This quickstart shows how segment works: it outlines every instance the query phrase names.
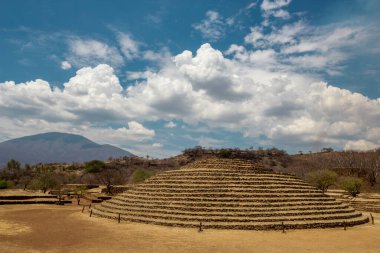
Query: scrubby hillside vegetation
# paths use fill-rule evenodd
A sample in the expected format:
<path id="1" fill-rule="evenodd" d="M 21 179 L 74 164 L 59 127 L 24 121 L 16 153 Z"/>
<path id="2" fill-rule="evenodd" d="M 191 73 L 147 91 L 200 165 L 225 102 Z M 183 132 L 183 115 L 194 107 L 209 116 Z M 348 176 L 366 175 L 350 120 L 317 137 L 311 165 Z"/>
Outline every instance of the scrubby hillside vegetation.
<path id="1" fill-rule="evenodd" d="M 193 160 L 203 157 L 212 156 L 228 158 L 238 158 L 255 160 L 263 164 L 266 168 L 270 168 L 276 171 L 288 173 L 310 182 L 322 190 L 322 186 L 318 187 L 318 183 L 326 180 L 329 182 L 321 182 L 328 188 L 348 189 L 357 188 L 363 191 L 376 192 L 380 192 L 380 149 L 363 152 L 355 151 L 335 151 L 330 148 L 325 148 L 318 152 L 310 152 L 306 154 L 301 153 L 294 155 L 290 155 L 286 152 L 277 148 L 253 150 L 253 149 L 244 150 L 236 149 L 206 149 L 199 146 L 194 148 L 185 150 L 183 154 Z"/>
<path id="2" fill-rule="evenodd" d="M 339 177 L 337 180 L 337 184 L 333 185 L 336 187 L 343 187 L 346 181 L 351 178 L 351 181 L 362 181 L 362 191 L 380 191 L 380 149 L 365 152 L 349 151 L 333 151 L 328 149 L 318 153 L 300 154 L 291 156 L 291 161 L 287 168 L 282 168 L 283 172 L 288 172 L 296 175 L 302 178 L 307 178 L 307 175 L 314 171 L 327 170 L 335 172 Z"/>
<path id="3" fill-rule="evenodd" d="M 184 150 L 181 155 L 165 159 L 156 159 L 137 157 L 126 157 L 104 161 L 95 160 L 84 163 L 78 163 L 68 164 L 64 163 L 29 165 L 22 166 L 17 160 L 10 160 L 0 174 L 0 188 L 21 188 L 40 189 L 44 191 L 48 189 L 58 189 L 64 184 L 99 184 L 106 185 L 109 190 L 113 185 L 140 183 L 156 173 L 161 171 L 177 169 L 181 166 L 202 158 L 213 157 L 246 159 L 254 161 L 276 171 L 292 174 L 313 184 L 322 190 L 329 188 L 351 189 L 357 187 L 359 191 L 380 192 L 380 149 L 366 152 L 344 151 L 334 151 L 330 149 L 324 149 L 320 152 L 294 155 L 289 155 L 285 151 L 274 148 L 257 150 L 249 149 L 245 150 L 237 149 L 208 149 L 199 146 Z"/>
<path id="4" fill-rule="evenodd" d="M 182 156 L 166 159 L 152 159 L 136 157 L 126 157 L 117 159 L 113 159 L 106 161 L 94 160 L 84 163 L 76 163 L 70 164 L 62 163 L 40 164 L 32 166 L 27 164 L 23 167 L 17 160 L 10 160 L 2 171 L 0 171 L 0 188 L 10 188 L 37 189 L 45 191 L 48 189 L 58 189 L 65 184 L 85 184 L 89 185 L 98 184 L 106 185 L 108 189 L 113 185 L 120 185 L 140 182 L 160 171 L 166 170 L 175 169 L 182 165 L 187 163 L 187 159 Z"/>

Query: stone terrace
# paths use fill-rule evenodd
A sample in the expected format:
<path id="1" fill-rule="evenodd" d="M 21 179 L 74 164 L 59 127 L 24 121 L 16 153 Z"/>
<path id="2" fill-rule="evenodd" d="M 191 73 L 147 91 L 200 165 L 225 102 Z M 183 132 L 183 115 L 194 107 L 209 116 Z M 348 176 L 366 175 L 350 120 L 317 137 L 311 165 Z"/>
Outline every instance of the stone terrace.
<path id="1" fill-rule="evenodd" d="M 167 171 L 156 175 L 126 192 L 96 206 L 92 210 L 92 214 L 96 216 L 117 219 L 128 221 L 170 226 L 187 227 L 199 227 L 202 222 L 202 228 L 229 229 L 250 229 L 257 230 L 280 229 L 284 228 L 289 229 L 321 228 L 358 225 L 368 222 L 368 218 L 348 206 L 328 196 L 301 180 L 291 175 L 274 172 L 263 168 L 260 164 L 237 159 L 208 158 L 187 165 L 178 170 Z"/>

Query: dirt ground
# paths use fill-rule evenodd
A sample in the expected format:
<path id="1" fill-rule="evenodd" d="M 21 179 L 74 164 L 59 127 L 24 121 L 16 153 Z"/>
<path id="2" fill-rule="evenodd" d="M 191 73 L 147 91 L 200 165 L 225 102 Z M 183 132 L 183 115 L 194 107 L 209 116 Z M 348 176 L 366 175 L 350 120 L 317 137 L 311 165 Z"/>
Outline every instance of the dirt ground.
<path id="1" fill-rule="evenodd" d="M 123 222 L 119 225 L 116 221 L 91 217 L 87 213 L 81 214 L 81 207 L 74 205 L 63 206 L 35 205 L 5 205 L 0 207 L 0 252 L 89 252 L 93 253 L 100 252 L 144 252 L 153 253 L 174 252 L 178 253 L 185 252 L 224 252 L 228 253 L 239 252 L 273 252 L 294 253 L 313 252 L 380 253 L 380 214 L 375 215 L 375 225 L 369 224 L 349 228 L 345 232 L 342 228 L 309 230 L 288 231 L 284 234 L 280 231 L 242 231 L 220 230 L 206 230 L 200 233 L 196 229 L 174 228 L 152 225 Z"/>

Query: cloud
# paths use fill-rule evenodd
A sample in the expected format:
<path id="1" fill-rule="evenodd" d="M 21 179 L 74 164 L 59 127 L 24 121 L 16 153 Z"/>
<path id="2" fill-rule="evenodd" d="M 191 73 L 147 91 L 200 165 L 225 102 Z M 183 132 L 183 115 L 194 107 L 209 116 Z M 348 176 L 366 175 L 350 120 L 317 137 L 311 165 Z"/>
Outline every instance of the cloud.
<path id="1" fill-rule="evenodd" d="M 344 148 L 346 150 L 352 150 L 361 151 L 372 150 L 380 147 L 378 143 L 376 144 L 372 142 L 365 140 L 358 140 L 356 141 L 351 141 L 347 142 L 347 143 Z"/>
<path id="2" fill-rule="evenodd" d="M 285 7 L 291 3 L 291 0 L 263 0 L 262 4 L 260 6 L 263 12 L 263 16 L 266 18 L 268 18 L 271 16 L 282 19 L 289 19 L 290 17 L 290 15 L 288 11 L 281 9 L 281 8 Z"/>
<path id="3" fill-rule="evenodd" d="M 135 142 L 139 143 L 148 140 L 152 139 L 155 135 L 155 131 L 150 129 L 145 128 L 143 125 L 135 121 L 131 121 L 127 123 L 128 127 L 113 128 L 111 127 L 89 127 L 87 126 L 81 131 L 78 133 L 85 135 L 91 139 L 96 140 L 101 143 L 107 143 L 114 144 L 119 146 L 123 146 L 129 142 Z"/>
<path id="4" fill-rule="evenodd" d="M 122 65 L 123 65 L 124 61 L 122 56 L 117 48 L 110 46 L 103 42 L 96 40 L 92 39 L 70 38 L 68 42 L 69 46 L 69 52 L 67 56 L 68 61 L 78 67 L 89 66 L 95 66 L 98 64 L 103 63 L 111 65 L 116 67 Z M 127 49 L 123 47 L 121 48 L 127 50 Z"/>
<path id="5" fill-rule="evenodd" d="M 174 121 L 170 121 L 164 125 L 166 126 L 164 127 L 169 128 L 175 128 L 177 126 L 176 123 L 172 122 Z"/>
<path id="6" fill-rule="evenodd" d="M 199 146 L 206 147 L 219 147 L 219 148 L 223 146 L 224 142 L 225 141 L 221 140 L 204 136 L 200 136 L 199 138 L 196 138 L 196 142 L 197 141 Z"/>
<path id="7" fill-rule="evenodd" d="M 248 48 L 251 46 L 255 50 L 250 50 L 242 46 L 232 44 L 226 52 L 237 59 L 252 62 L 259 66 L 274 70 L 304 72 L 325 73 L 329 75 L 338 75 L 342 73 L 343 68 L 342 63 L 348 60 L 355 50 L 364 50 L 361 45 L 365 43 L 371 36 L 371 28 L 351 23 L 336 23 L 318 27 L 309 25 L 304 21 L 297 21 L 290 23 L 285 23 L 279 27 L 273 26 L 269 28 L 262 26 L 257 26 L 251 27 L 250 33 L 245 36 L 244 40 Z"/>
<path id="8" fill-rule="evenodd" d="M 284 19 L 289 19 L 290 17 L 290 16 L 289 12 L 282 9 L 278 10 L 277 10 L 272 13 L 273 16 L 277 18 Z"/>
<path id="9" fill-rule="evenodd" d="M 270 11 L 276 9 L 278 9 L 285 6 L 289 5 L 291 2 L 291 0 L 263 0 L 263 1 L 260 7 L 264 11 Z"/>
<path id="10" fill-rule="evenodd" d="M 253 27 L 244 45 L 232 45 L 224 54 L 207 43 L 202 45 L 195 53 L 187 50 L 161 63 L 157 71 L 129 72 L 128 79 L 135 79 L 136 83 L 124 89 L 111 64 L 120 64 L 125 57 L 118 50 L 99 41 L 77 39 L 72 41 L 71 57 L 66 60 L 75 65 L 89 61 L 93 64 L 104 59 L 112 63 L 80 68 L 70 80 L 58 88 L 54 88 L 46 81 L 40 79 L 23 83 L 8 82 L 0 83 L 1 139 L 15 137 L 36 131 L 64 131 L 78 133 L 100 142 L 110 142 L 122 146 L 126 143 L 138 143 L 141 153 L 145 147 L 154 151 L 153 143 L 157 143 L 155 130 L 144 127 L 143 122 L 162 120 L 169 122 L 165 125 L 170 128 L 178 120 L 193 128 L 198 125 L 221 131 L 237 132 L 248 138 L 266 137 L 266 142 L 291 148 L 319 149 L 324 146 L 340 148 L 371 148 L 379 145 L 380 99 L 370 99 L 360 94 L 329 85 L 316 76 L 308 73 L 315 71 L 322 71 L 327 67 L 332 71 L 339 71 L 340 63 L 349 57 L 348 51 L 364 38 L 365 28 L 343 24 L 336 24 L 317 28 L 300 21 L 271 28 Z M 198 143 L 215 146 L 223 144 L 202 135 Z M 136 54 L 153 60 L 160 57 L 153 51 L 144 53 L 137 49 Z"/>
<path id="11" fill-rule="evenodd" d="M 121 52 L 122 52 L 125 58 L 125 59 L 130 60 L 137 58 L 139 55 L 139 43 L 133 39 L 131 35 L 119 32 L 117 35 L 119 45 L 120 45 Z"/>
<path id="12" fill-rule="evenodd" d="M 63 89 L 52 88 L 48 82 L 39 79 L 24 83 L 6 82 L 0 84 L 0 109 L 2 113 L 0 117 L 2 124 L 0 128 L 0 135 L 10 138 L 47 131 L 56 131 L 78 133 L 101 143 L 110 143 L 122 146 L 129 142 L 142 142 L 154 138 L 156 131 L 146 128 L 136 120 L 131 120 L 132 112 L 127 108 L 133 108 L 122 94 L 123 90 L 118 79 L 114 74 L 112 67 L 103 64 L 94 68 L 88 67 L 78 70 L 75 76 L 63 85 Z M 126 121 L 128 126 L 123 126 Z M 114 125 L 121 125 L 115 128 Z"/>
<path id="13" fill-rule="evenodd" d="M 170 51 L 167 47 L 164 47 L 157 51 L 149 50 L 144 51 L 142 57 L 144 59 L 152 62 L 161 63 L 161 64 L 167 62 L 171 60 L 172 56 L 171 52 Z"/>
<path id="14" fill-rule="evenodd" d="M 251 3 L 247 5 L 245 9 L 249 10 L 250 9 L 255 8 L 257 6 L 257 2 L 251 2 Z"/>
<path id="15" fill-rule="evenodd" d="M 289 71 L 284 72 L 267 70 L 257 66 L 254 62 L 250 63 L 237 59 L 232 60 L 225 58 L 221 52 L 206 44 L 198 49 L 197 54 L 193 56 L 191 52 L 185 51 L 174 58 L 175 65 L 168 65 L 161 69 L 159 73 L 151 76 L 137 86 L 129 88 L 130 93 L 136 100 L 144 93 L 144 106 L 160 118 L 169 118 L 181 120 L 190 124 L 201 122 L 212 127 L 221 127 L 227 130 L 240 132 L 246 136 L 257 137 L 262 134 L 268 137 L 273 144 L 286 143 L 290 146 L 303 146 L 314 147 L 318 145 L 331 145 L 342 148 L 347 142 L 367 137 L 367 141 L 378 142 L 373 133 L 377 129 L 380 116 L 380 100 L 371 100 L 360 94 L 334 87 L 309 76 Z M 234 51 L 245 50 L 250 55 L 255 55 L 242 47 L 235 46 Z M 235 98 L 240 95 L 240 99 Z"/>
<path id="16" fill-rule="evenodd" d="M 164 47 L 158 50 L 147 49 L 130 34 L 116 31 L 114 41 L 97 40 L 69 34 L 56 35 L 49 39 L 41 37 L 41 45 L 49 45 L 53 41 L 67 42 L 68 52 L 59 59 L 65 59 L 61 64 L 61 68 L 75 67 L 79 69 L 67 82 L 57 86 L 40 79 L 18 83 L 11 81 L 0 83 L 0 140 L 38 132 L 57 131 L 78 133 L 100 142 L 111 142 L 123 147 L 134 147 L 137 153 L 155 152 L 159 149 L 167 155 L 174 150 L 161 150 L 160 132 L 144 127 L 145 123 L 153 121 L 166 122 L 165 127 L 171 128 L 176 127 L 176 122 L 182 122 L 179 131 L 211 135 L 192 138 L 193 142 L 205 145 L 220 146 L 226 143 L 210 137 L 214 130 L 237 133 L 249 140 L 263 137 L 266 144 L 288 148 L 316 150 L 326 146 L 350 149 L 369 149 L 380 145 L 380 98 L 370 99 L 360 94 L 333 86 L 323 81 L 320 74 L 337 75 L 342 73 L 346 61 L 355 53 L 378 53 L 373 47 L 376 28 L 361 25 L 353 21 L 314 26 L 303 20 L 297 21 L 285 8 L 290 4 L 291 0 L 263 1 L 260 6 L 264 20 L 262 24 L 252 26 L 242 45 L 233 44 L 223 53 L 206 42 L 194 52 L 186 50 L 174 56 Z M 256 1 L 232 16 L 224 19 L 217 11 L 208 11 L 204 20 L 192 26 L 207 40 L 216 41 L 225 36 L 227 30 L 239 22 L 238 15 L 256 6 Z M 127 71 L 127 80 L 134 80 L 134 84 L 123 85 L 116 75 L 125 61 L 139 59 L 156 63 L 155 70 Z"/>
<path id="17" fill-rule="evenodd" d="M 77 71 L 74 77 L 70 78 L 69 82 L 64 84 L 64 93 L 78 97 L 85 96 L 91 97 L 95 97 L 99 95 L 104 96 L 109 98 L 114 95 L 118 95 L 123 89 L 120 84 L 118 78 L 114 75 L 114 71 L 109 65 L 101 64 L 94 68 L 88 67 L 83 68 Z"/>
<path id="18" fill-rule="evenodd" d="M 61 69 L 66 70 L 70 69 L 72 67 L 70 63 L 67 61 L 62 61 L 61 64 Z"/>
<path id="19" fill-rule="evenodd" d="M 256 43 L 261 40 L 264 36 L 262 32 L 262 29 L 263 28 L 255 26 L 257 27 L 252 27 L 250 28 L 251 32 L 247 35 L 246 35 L 244 39 L 245 43 L 248 43 L 254 45 L 252 46 L 257 46 L 261 45 Z"/>
<path id="20" fill-rule="evenodd" d="M 324 146 L 331 146 L 337 148 L 370 148 L 379 145 L 380 99 L 370 99 L 360 94 L 329 85 L 312 76 L 287 69 L 268 69 L 264 63 L 275 64 L 278 56 L 268 49 L 252 50 L 236 45 L 227 52 L 236 57 L 228 58 L 208 44 L 203 44 L 195 54 L 186 50 L 175 56 L 171 62 L 165 62 L 158 71 L 146 73 L 142 79 L 127 88 L 123 88 L 112 67 L 105 64 L 79 69 L 73 77 L 59 89 L 40 79 L 23 83 L 8 82 L 0 83 L 1 134 L 3 139 L 27 134 L 32 132 L 53 131 L 64 131 L 82 134 L 101 143 L 108 142 L 122 146 L 126 143 L 141 143 L 141 148 L 149 146 L 153 150 L 152 143 L 157 143 L 155 131 L 146 127 L 140 122 L 162 120 L 169 122 L 181 121 L 191 126 L 202 125 L 209 128 L 241 133 L 244 137 L 255 138 L 265 135 L 267 143 L 300 149 L 319 149 Z M 197 142 L 206 145 L 222 145 L 210 137 L 203 137 Z"/>
<path id="21" fill-rule="evenodd" d="M 193 25 L 194 29 L 200 32 L 203 38 L 212 42 L 217 41 L 225 35 L 225 23 L 223 19 L 218 12 L 210 10 L 206 12 L 206 18 L 199 23 Z M 229 23 L 233 22 L 234 21 L 230 20 Z"/>
<path id="22" fill-rule="evenodd" d="M 297 41 L 297 37 L 305 32 L 308 28 L 306 24 L 302 21 L 298 21 L 291 24 L 286 24 L 279 28 L 274 27 L 270 29 L 270 32 L 264 33 L 263 31 L 265 27 L 257 26 L 251 28 L 251 32 L 245 38 L 245 43 L 251 44 L 256 47 L 265 48 L 275 46 L 281 46 L 294 45 Z"/>
<path id="23" fill-rule="evenodd" d="M 156 148 L 160 148 L 164 146 L 160 143 L 154 143 L 153 142 L 152 147 Z"/>

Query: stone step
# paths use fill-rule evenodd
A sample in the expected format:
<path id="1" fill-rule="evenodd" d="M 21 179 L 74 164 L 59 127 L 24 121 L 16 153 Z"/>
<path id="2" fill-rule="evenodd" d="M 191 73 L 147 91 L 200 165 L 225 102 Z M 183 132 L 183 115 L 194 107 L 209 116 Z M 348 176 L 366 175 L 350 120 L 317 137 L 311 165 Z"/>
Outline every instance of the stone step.
<path id="1" fill-rule="evenodd" d="M 313 193 L 304 192 L 302 193 L 297 193 L 269 192 L 263 191 L 265 192 L 241 193 L 237 193 L 231 192 L 227 193 L 209 192 L 192 193 L 190 194 L 187 192 L 177 192 L 147 191 L 132 189 L 122 196 L 128 195 L 129 196 L 133 195 L 136 196 L 144 196 L 167 197 L 194 197 L 205 198 L 203 197 L 210 198 L 232 198 L 236 199 L 247 198 L 279 198 L 277 197 L 286 198 L 295 198 L 299 197 L 310 198 L 328 197 L 321 192 Z"/>
<path id="2" fill-rule="evenodd" d="M 308 205 L 276 206 L 269 206 L 271 205 L 263 206 L 257 206 L 259 205 L 251 206 L 238 206 L 234 207 L 214 206 L 204 206 L 188 205 L 172 204 L 168 205 L 167 203 L 147 203 L 143 202 L 138 203 L 134 202 L 122 202 L 114 200 L 110 200 L 101 204 L 104 206 L 114 206 L 120 208 L 124 207 L 129 208 L 155 209 L 178 210 L 198 212 L 201 211 L 206 211 L 231 212 L 249 212 L 253 211 L 262 212 L 267 212 L 299 210 L 328 210 L 347 209 L 350 207 L 338 203 L 334 205 Z"/>
<path id="3" fill-rule="evenodd" d="M 230 181 L 260 181 L 264 180 L 282 182 L 282 181 L 291 182 L 299 182 L 303 183 L 305 182 L 301 180 L 296 178 L 286 177 L 277 177 L 279 178 L 273 177 L 259 177 L 253 174 L 249 174 L 242 176 L 227 176 L 213 175 L 209 176 L 199 175 L 188 175 L 184 172 L 183 175 L 161 175 L 159 174 L 151 178 L 149 178 L 149 181 L 156 180 L 190 180 L 213 181 L 217 180 Z"/>
<path id="4" fill-rule="evenodd" d="M 288 221 L 283 224 L 280 222 L 242 222 L 238 224 L 232 224 L 229 222 L 212 222 L 202 223 L 202 229 L 230 229 L 253 230 L 280 230 L 284 228 L 287 229 L 299 229 L 322 228 L 327 228 L 349 226 L 347 227 L 363 224 L 368 222 L 370 218 L 362 216 L 363 217 L 358 217 L 349 219 L 325 220 L 301 221 Z M 156 219 L 149 218 L 125 216 L 120 216 L 121 220 L 126 221 L 143 223 L 159 225 L 179 227 L 195 228 L 199 228 L 199 221 L 194 222 L 188 221 L 176 221 Z M 92 215 L 112 219 L 118 219 L 118 214 L 112 214 L 103 212 L 99 210 L 94 210 Z"/>
<path id="5" fill-rule="evenodd" d="M 187 168 L 189 167 L 194 168 L 203 167 L 222 168 L 228 168 L 232 167 L 241 168 L 250 168 L 263 169 L 263 166 L 252 163 L 238 163 L 240 162 L 234 163 L 230 163 L 212 162 L 203 162 L 199 163 L 195 162 L 182 167 L 183 168 Z"/>
<path id="6" fill-rule="evenodd" d="M 182 210 L 180 209 L 168 209 L 164 206 L 157 208 L 148 207 L 126 206 L 121 206 L 115 205 L 111 203 L 102 203 L 101 207 L 106 209 L 110 212 L 114 212 L 123 213 L 124 211 L 133 212 L 151 213 L 160 214 L 184 215 L 205 216 L 220 216 L 243 217 L 265 217 L 280 216 L 284 215 L 288 216 L 301 215 L 313 215 L 347 213 L 353 213 L 355 210 L 351 208 L 338 209 L 334 208 L 319 210 L 321 209 L 299 209 L 293 210 L 277 209 L 263 209 L 259 210 L 255 209 L 225 209 L 221 211 L 223 209 L 203 209 L 203 211 L 198 210 L 193 208 L 193 209 Z"/>
<path id="7" fill-rule="evenodd" d="M 206 228 L 255 229 L 282 229 L 282 222 L 286 223 L 287 228 L 303 228 L 324 227 L 349 226 L 365 223 L 369 219 L 353 209 L 316 189 L 307 183 L 291 175 L 283 173 L 276 173 L 268 169 L 264 169 L 261 164 L 248 162 L 243 160 L 219 159 L 209 159 L 193 163 L 183 167 L 179 170 L 160 173 L 150 178 L 143 183 L 132 188 L 128 191 L 93 207 L 93 215 L 98 216 L 129 221 L 172 226 L 197 227 L 201 221 Z"/>
<path id="8" fill-rule="evenodd" d="M 286 202 L 286 200 L 281 202 L 246 202 L 248 203 L 240 202 L 221 202 L 215 201 L 211 202 L 203 201 L 202 202 L 196 201 L 193 202 L 189 201 L 171 201 L 168 203 L 167 201 L 163 202 L 163 201 L 152 200 L 148 202 L 145 200 L 131 199 L 127 199 L 114 197 L 114 198 L 107 201 L 119 205 L 121 205 L 145 204 L 149 203 L 153 205 L 165 205 L 169 207 L 171 206 L 194 207 L 206 207 L 208 208 L 213 207 L 222 208 L 231 207 L 248 208 L 283 207 L 281 206 L 289 207 L 310 206 L 314 205 L 325 206 L 342 205 L 342 203 L 337 201 L 312 201 L 310 200 L 294 202 Z"/>
<path id="9" fill-rule="evenodd" d="M 295 198 L 297 197 L 267 198 L 257 198 L 253 197 L 249 198 L 228 198 L 202 197 L 193 197 L 189 196 L 177 197 L 167 197 L 169 196 L 163 197 L 164 196 L 157 197 L 159 196 L 152 197 L 148 195 L 132 195 L 127 192 L 115 197 L 117 199 L 124 199 L 128 198 L 133 199 L 138 199 L 150 201 L 154 200 L 167 201 L 167 202 L 174 201 L 196 201 L 201 202 L 205 201 L 208 202 L 212 201 L 221 202 L 277 202 L 300 201 L 306 201 L 310 200 L 317 201 L 335 201 L 334 199 L 327 197 L 316 197 L 312 198 L 308 197 L 301 197 Z"/>
<path id="10" fill-rule="evenodd" d="M 206 188 L 200 187 L 191 189 L 187 188 L 152 188 L 145 186 L 141 185 L 136 187 L 129 190 L 129 192 L 142 192 L 147 193 L 145 192 L 163 193 L 167 192 L 168 193 L 186 193 L 190 194 L 197 193 L 241 193 L 239 194 L 246 193 L 260 193 L 258 194 L 265 193 L 271 194 L 280 193 L 287 193 L 285 194 L 293 193 L 297 193 L 301 194 L 306 193 L 315 193 L 322 194 L 321 190 L 313 189 L 283 189 L 279 188 L 265 189 L 256 188 L 258 189 L 226 188 Z"/>
<path id="11" fill-rule="evenodd" d="M 148 182 L 155 181 L 178 180 L 183 181 L 185 180 L 191 182 L 196 181 L 200 182 L 215 181 L 219 181 L 236 182 L 238 183 L 242 181 L 255 182 L 261 182 L 265 180 L 267 182 L 276 182 L 280 183 L 284 182 L 291 183 L 300 183 L 305 184 L 305 182 L 301 180 L 297 179 L 289 178 L 283 178 L 279 179 L 273 178 L 262 178 L 251 176 L 239 177 L 229 176 L 231 177 L 209 176 L 199 176 L 198 178 L 193 176 L 189 177 L 189 176 L 184 175 L 182 176 L 166 176 L 168 177 L 160 176 L 156 176 L 147 180 Z"/>
<path id="12" fill-rule="evenodd" d="M 37 195 L 39 194 L 34 195 L 30 194 L 31 195 L 6 195 L 0 196 L 0 200 L 19 200 L 36 199 L 36 198 L 43 199 L 55 199 L 58 197 L 55 195 L 51 195 L 43 194 Z"/>
<path id="13" fill-rule="evenodd" d="M 233 217 L 220 215 L 214 216 L 186 215 L 160 214 L 149 213 L 133 212 L 124 211 L 123 213 L 115 211 L 110 210 L 98 205 L 93 208 L 95 210 L 99 210 L 105 213 L 110 213 L 116 215 L 120 213 L 125 217 L 131 216 L 132 217 L 140 217 L 157 219 L 166 220 L 189 221 L 200 222 L 228 222 L 232 223 L 251 222 L 278 222 L 293 221 L 324 220 L 347 219 L 354 218 L 362 216 L 362 214 L 357 212 L 347 213 L 343 213 L 324 215 L 325 214 L 317 215 L 293 215 L 295 216 L 287 215 L 280 215 L 265 217 L 262 216 L 258 217 L 250 217 L 246 216 L 242 217 Z"/>
<path id="14" fill-rule="evenodd" d="M 207 189 L 222 189 L 220 190 L 227 189 L 264 189 L 292 189 L 290 190 L 297 189 L 306 190 L 310 189 L 311 190 L 315 190 L 316 188 L 312 186 L 308 185 L 295 186 L 291 185 L 272 184 L 260 185 L 254 184 L 256 185 L 234 184 L 223 185 L 209 184 L 193 184 L 189 183 L 185 184 L 163 184 L 146 183 L 135 186 L 134 189 L 145 188 L 157 189 L 161 188 L 170 189 L 200 189 L 198 188 Z"/>
<path id="15" fill-rule="evenodd" d="M 279 184 L 285 185 L 304 186 L 310 186 L 310 185 L 301 181 L 297 181 L 279 180 L 274 181 L 264 180 L 266 181 L 260 180 L 192 180 L 192 181 L 184 179 L 156 179 L 152 178 L 147 180 L 144 184 L 151 184 L 149 183 L 158 184 L 173 184 L 171 185 L 180 184 L 187 184 L 191 183 L 195 185 L 196 184 L 205 184 L 226 185 L 233 184 L 258 185 Z"/>
<path id="16" fill-rule="evenodd" d="M 262 174 L 269 173 L 274 173 L 273 170 L 269 169 L 262 168 L 258 168 L 247 166 L 242 167 L 236 166 L 230 166 L 226 167 L 216 166 L 208 165 L 210 166 L 200 165 L 198 166 L 194 166 L 182 168 L 178 171 L 195 170 L 209 170 L 210 172 L 224 170 L 222 171 L 229 172 L 236 172 L 240 171 L 245 172 L 249 172 L 264 173 Z"/>
<path id="17" fill-rule="evenodd" d="M 50 198 L 32 198 L 30 199 L 24 199 L 10 200 L 6 200 L 4 199 L 0 200 L 0 205 L 4 205 L 23 204 L 55 204 L 60 201 L 58 199 Z M 68 204 L 68 203 L 72 203 L 71 200 L 61 200 L 61 203 Z"/>
<path id="18" fill-rule="evenodd" d="M 188 166 L 189 167 L 209 166 L 211 166 L 216 167 L 214 166 L 221 167 L 229 167 L 233 166 L 240 167 L 245 167 L 262 168 L 263 166 L 259 164 L 255 163 L 247 162 L 237 162 L 239 161 L 234 162 L 230 162 L 212 161 L 203 161 L 199 162 L 195 162 L 188 164 L 185 166 L 184 167 Z"/>
<path id="19" fill-rule="evenodd" d="M 166 171 L 159 174 L 158 176 L 181 176 L 185 175 L 192 176 L 226 176 L 224 177 L 233 176 L 238 176 L 236 177 L 245 176 L 255 176 L 259 178 L 262 177 L 269 178 L 267 177 L 274 178 L 285 178 L 283 177 L 297 179 L 297 177 L 293 175 L 280 173 L 259 173 L 248 171 L 237 171 L 235 172 L 231 171 L 227 172 L 224 170 L 213 170 L 211 173 L 209 169 L 205 170 L 193 170 L 187 169 L 185 170 L 178 170 Z"/>

